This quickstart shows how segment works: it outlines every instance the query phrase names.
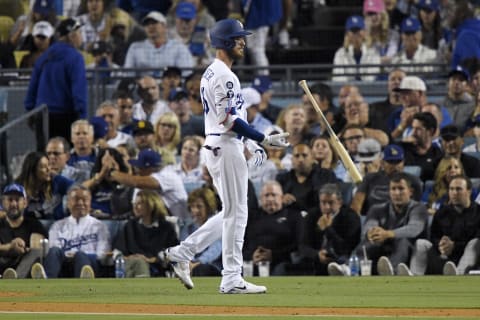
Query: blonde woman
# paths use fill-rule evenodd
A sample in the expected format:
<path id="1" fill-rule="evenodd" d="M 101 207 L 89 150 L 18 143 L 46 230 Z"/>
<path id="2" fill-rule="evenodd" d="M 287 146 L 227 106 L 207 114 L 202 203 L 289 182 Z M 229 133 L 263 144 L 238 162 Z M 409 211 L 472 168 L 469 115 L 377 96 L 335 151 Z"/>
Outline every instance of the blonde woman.
<path id="1" fill-rule="evenodd" d="M 121 254 L 125 257 L 126 265 L 126 277 L 148 277 L 156 275 L 161 276 L 165 276 L 165 270 L 160 262 L 158 258 L 158 253 L 164 249 L 178 244 L 178 237 L 172 224 L 166 220 L 168 211 L 160 195 L 154 190 L 141 189 L 136 195 L 133 202 L 133 210 L 135 218 L 127 222 L 114 241 L 114 258 Z"/>
<path id="2" fill-rule="evenodd" d="M 179 120 L 175 113 L 171 112 L 166 112 L 160 116 L 155 125 L 155 140 L 156 150 L 161 154 L 162 158 L 162 163 L 165 165 L 172 164 L 176 163 L 175 158 L 177 154 L 178 146 L 181 140 L 181 129 Z"/>

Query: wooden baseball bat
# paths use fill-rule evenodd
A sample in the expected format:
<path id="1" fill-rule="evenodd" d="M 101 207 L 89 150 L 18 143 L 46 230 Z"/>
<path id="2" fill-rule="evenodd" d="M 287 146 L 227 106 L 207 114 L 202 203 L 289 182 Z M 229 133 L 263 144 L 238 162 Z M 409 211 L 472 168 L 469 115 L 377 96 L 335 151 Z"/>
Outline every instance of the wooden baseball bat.
<path id="1" fill-rule="evenodd" d="M 358 184 L 362 181 L 362 177 L 356 166 L 345 148 L 329 124 L 327 119 L 318 105 L 309 88 L 306 80 L 302 80 L 298 83 L 302 88 L 315 109 L 320 116 L 321 121 L 326 129 L 331 143 L 334 150 L 342 162 L 351 177 L 353 182 Z"/>

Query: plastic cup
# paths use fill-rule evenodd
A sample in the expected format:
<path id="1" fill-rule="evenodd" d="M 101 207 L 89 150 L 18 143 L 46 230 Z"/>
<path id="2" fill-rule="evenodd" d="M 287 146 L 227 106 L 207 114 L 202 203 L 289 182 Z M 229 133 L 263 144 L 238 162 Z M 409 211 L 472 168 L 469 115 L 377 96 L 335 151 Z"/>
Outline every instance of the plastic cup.
<path id="1" fill-rule="evenodd" d="M 361 276 L 371 276 L 372 260 L 361 260 L 360 263 L 361 272 Z"/>
<path id="2" fill-rule="evenodd" d="M 244 261 L 243 264 L 243 276 L 246 277 L 252 277 L 253 275 L 253 262 L 251 261 Z"/>
<path id="3" fill-rule="evenodd" d="M 270 262 L 268 261 L 260 261 L 262 262 L 258 262 L 257 267 L 258 265 L 258 270 L 260 278 L 261 277 L 269 277 L 270 273 Z"/>

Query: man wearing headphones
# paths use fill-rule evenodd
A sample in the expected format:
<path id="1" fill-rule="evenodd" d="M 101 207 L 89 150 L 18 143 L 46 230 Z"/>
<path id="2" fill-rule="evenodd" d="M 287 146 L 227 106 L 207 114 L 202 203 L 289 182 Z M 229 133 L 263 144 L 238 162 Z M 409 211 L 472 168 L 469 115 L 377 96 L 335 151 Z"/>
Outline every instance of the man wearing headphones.
<path id="1" fill-rule="evenodd" d="M 160 94 L 159 87 L 156 81 L 153 77 L 149 76 L 145 76 L 140 78 L 137 84 L 137 93 L 141 100 L 133 105 L 132 117 L 135 121 L 144 120 L 148 121 L 154 125 L 160 116 L 166 112 L 171 111 L 168 106 L 166 102 L 160 99 Z"/>

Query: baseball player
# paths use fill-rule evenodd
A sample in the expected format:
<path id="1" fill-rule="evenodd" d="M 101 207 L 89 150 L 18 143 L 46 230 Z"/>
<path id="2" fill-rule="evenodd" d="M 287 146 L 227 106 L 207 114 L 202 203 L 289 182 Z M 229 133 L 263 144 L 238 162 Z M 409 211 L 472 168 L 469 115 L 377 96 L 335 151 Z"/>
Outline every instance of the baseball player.
<path id="1" fill-rule="evenodd" d="M 222 261 L 223 265 L 222 276 L 219 292 L 230 294 L 266 293 L 266 287 L 252 284 L 244 280 L 241 275 L 243 262 L 242 250 L 248 214 L 247 205 L 247 186 L 248 180 L 247 163 L 244 153 L 243 138 L 251 139 L 247 146 L 252 156 L 251 161 L 257 165 L 266 160 L 265 152 L 257 143 L 277 147 L 287 147 L 286 137 L 288 133 L 277 134 L 267 136 L 251 128 L 246 121 L 246 113 L 244 109 L 239 79 L 231 70 L 234 61 L 243 57 L 245 48 L 245 37 L 251 33 L 245 31 L 242 24 L 234 19 L 225 19 L 217 22 L 210 32 L 211 44 L 216 50 L 216 58 L 203 74 L 200 91 L 204 111 L 206 140 L 204 146 L 207 150 L 206 155 L 206 164 L 222 202 L 222 211 L 210 219 L 178 246 L 167 249 L 160 257 L 172 264 L 173 269 L 180 281 L 190 290 L 194 287 L 190 274 L 189 262 L 195 254 L 201 252 L 216 240 L 222 238 Z"/>

